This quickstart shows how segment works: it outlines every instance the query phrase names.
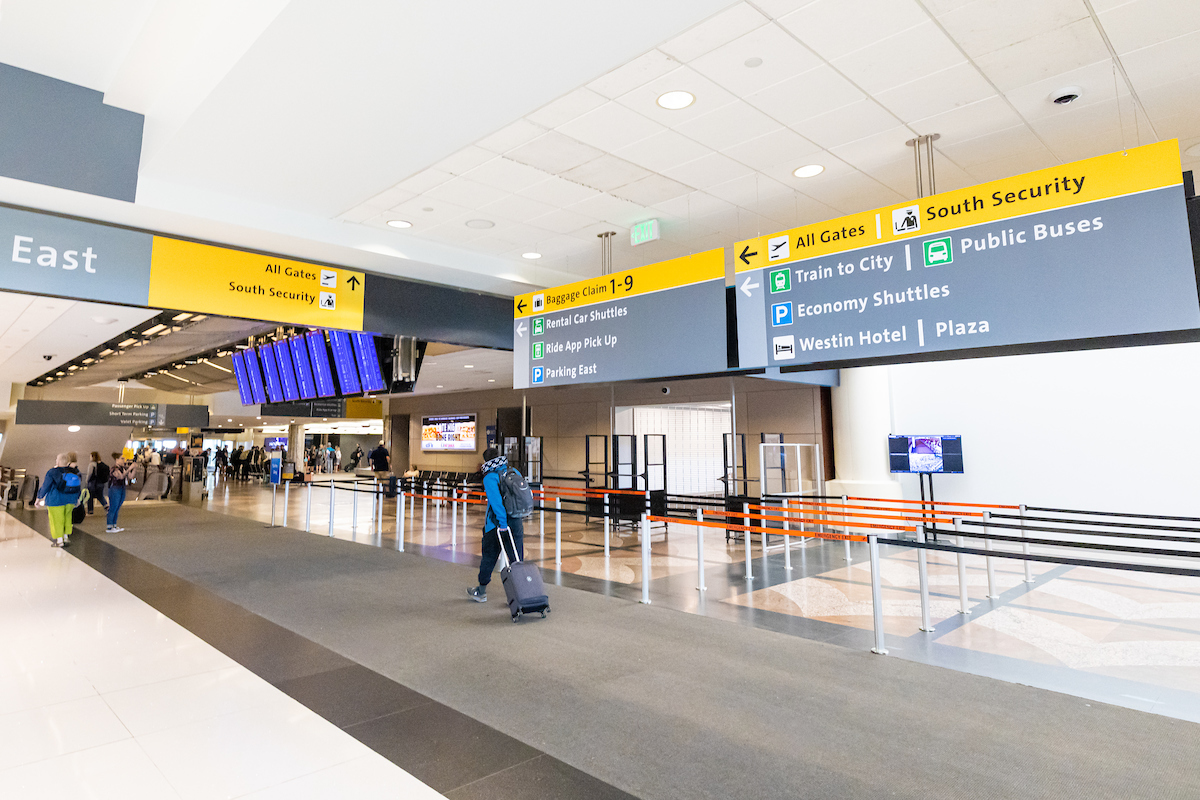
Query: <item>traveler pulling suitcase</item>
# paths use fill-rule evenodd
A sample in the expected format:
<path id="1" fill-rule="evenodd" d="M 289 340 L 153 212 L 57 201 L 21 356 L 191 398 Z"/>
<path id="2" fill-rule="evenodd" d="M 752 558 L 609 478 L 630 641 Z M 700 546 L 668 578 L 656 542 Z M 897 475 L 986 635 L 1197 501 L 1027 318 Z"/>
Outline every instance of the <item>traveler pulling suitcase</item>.
<path id="1" fill-rule="evenodd" d="M 541 612 L 543 619 L 550 610 L 541 574 L 537 566 L 526 561 L 517 561 L 505 566 L 501 571 L 501 581 L 505 591 L 512 620 L 515 624 L 523 614 Z M 509 528 L 508 532 L 514 556 L 517 552 L 514 536 Z M 500 529 L 497 529 L 497 537 L 501 536 Z M 501 551 L 504 551 L 501 539 Z"/>

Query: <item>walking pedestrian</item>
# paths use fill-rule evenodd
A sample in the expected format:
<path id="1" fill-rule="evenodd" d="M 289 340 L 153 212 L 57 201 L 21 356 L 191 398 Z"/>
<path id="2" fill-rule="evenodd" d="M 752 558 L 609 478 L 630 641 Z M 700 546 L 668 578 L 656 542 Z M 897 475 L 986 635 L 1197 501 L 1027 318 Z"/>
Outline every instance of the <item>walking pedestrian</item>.
<path id="1" fill-rule="evenodd" d="M 126 487 L 132 468 L 124 458 L 116 458 L 110 472 L 108 490 L 109 500 L 106 524 L 106 533 L 116 533 L 125 530 L 117 525 L 118 516 L 126 495 Z"/>
<path id="2" fill-rule="evenodd" d="M 56 466 L 47 471 L 38 494 L 38 501 L 47 508 L 49 514 L 52 543 L 52 547 L 65 547 L 69 545 L 69 536 L 72 530 L 72 511 L 79 499 L 82 486 L 81 476 L 76 468 L 72 466 L 71 454 L 61 453 L 56 456 Z"/>
<path id="3" fill-rule="evenodd" d="M 89 494 L 87 502 L 87 513 L 90 515 L 94 513 L 94 505 L 97 500 L 107 511 L 108 504 L 105 498 L 105 493 L 109 480 L 110 469 L 96 450 L 90 453 L 91 461 L 87 478 L 87 487 Z"/>

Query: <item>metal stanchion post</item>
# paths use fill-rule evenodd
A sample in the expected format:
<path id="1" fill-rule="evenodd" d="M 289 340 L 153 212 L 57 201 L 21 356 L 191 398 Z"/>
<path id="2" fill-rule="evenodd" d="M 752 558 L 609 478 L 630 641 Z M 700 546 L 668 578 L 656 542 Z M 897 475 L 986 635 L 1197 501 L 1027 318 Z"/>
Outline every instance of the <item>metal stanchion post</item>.
<path id="1" fill-rule="evenodd" d="M 930 619 L 929 596 L 927 565 L 927 553 L 925 547 L 919 547 L 917 551 L 922 620 L 920 630 L 924 632 L 933 632 L 933 627 Z M 924 524 L 916 524 L 916 539 L 919 544 L 924 544 L 926 540 Z"/>
<path id="2" fill-rule="evenodd" d="M 334 534 L 335 504 L 335 482 L 331 476 L 329 483 L 330 487 L 329 514 L 328 531 L 328 535 L 333 538 Z"/>
<path id="3" fill-rule="evenodd" d="M 561 499 L 557 497 L 555 499 L 555 561 L 556 567 L 560 567 L 562 562 L 561 553 Z"/>
<path id="4" fill-rule="evenodd" d="M 311 519 L 312 497 L 312 489 L 313 487 L 310 481 L 307 485 L 307 500 L 306 509 L 305 532 L 311 532 Z"/>
<path id="5" fill-rule="evenodd" d="M 649 525 L 648 515 L 643 514 L 641 521 L 641 545 L 642 563 L 641 567 L 642 583 L 642 591 L 641 604 L 651 604 L 649 589 L 651 570 L 650 560 L 651 560 Z"/>
<path id="6" fill-rule="evenodd" d="M 966 581 L 966 575 L 965 554 L 959 552 L 957 562 L 959 587 L 960 597 L 960 613 L 965 614 L 970 614 L 968 595 Z M 956 546 L 960 548 L 964 547 L 964 539 L 961 533 L 961 518 L 954 518 L 953 522 L 956 533 Z"/>
<path id="7" fill-rule="evenodd" d="M 272 484 L 272 496 L 271 519 L 270 527 L 275 527 L 277 491 L 279 485 L 275 484 Z"/>
<path id="8" fill-rule="evenodd" d="M 999 599 L 999 594 L 996 589 L 993 559 L 991 556 L 986 556 L 986 565 L 988 584 L 988 597 L 991 599 Z M 988 536 L 990 532 L 987 524 L 990 520 L 990 512 L 984 510 L 983 515 L 983 519 L 985 523 L 984 530 L 985 536 Z M 985 538 L 984 542 L 985 550 L 992 551 L 992 543 L 990 538 Z"/>
<path id="9" fill-rule="evenodd" d="M 703 524 L 703 508 L 697 508 L 697 553 L 698 575 L 697 590 L 701 592 L 706 592 L 704 562 L 704 557 Z"/>
<path id="10" fill-rule="evenodd" d="M 466 497 L 467 493 L 464 489 L 464 500 L 462 504 L 462 527 L 465 544 L 465 542 L 467 527 L 467 506 Z"/>
<path id="11" fill-rule="evenodd" d="M 285 490 L 285 494 L 282 518 L 282 526 L 286 527 L 287 523 L 288 507 L 289 499 L 290 481 L 284 483 Z"/>
<path id="12" fill-rule="evenodd" d="M 543 491 L 539 500 L 540 520 L 540 539 L 544 544 L 545 532 L 545 495 Z M 464 506 L 464 532 L 465 530 L 465 504 Z"/>
<path id="13" fill-rule="evenodd" d="M 751 525 L 750 518 L 750 508 L 748 503 L 743 503 L 744 519 L 744 527 L 743 531 L 745 555 L 745 564 L 746 580 L 751 581 L 753 580 L 751 556 L 750 529 Z"/>
<path id="14" fill-rule="evenodd" d="M 843 512 L 842 516 L 843 522 L 843 534 L 849 535 L 848 519 L 846 515 L 846 506 L 848 502 L 848 496 L 843 495 L 841 499 L 842 500 Z M 848 564 L 852 562 L 850 540 L 844 540 L 845 560 Z"/>
<path id="15" fill-rule="evenodd" d="M 356 535 L 357 529 L 357 515 L 358 495 L 357 484 L 355 483 L 352 490 L 353 494 L 352 507 L 352 530 Z"/>
<path id="16" fill-rule="evenodd" d="M 398 493 L 397 506 L 397 548 L 400 552 L 404 552 L 404 543 L 405 529 L 404 518 L 405 496 L 403 486 Z"/>
<path id="17" fill-rule="evenodd" d="M 427 513 L 428 495 L 429 489 L 427 481 L 423 483 L 422 500 L 422 530 L 425 531 L 427 524 Z"/>
<path id="18" fill-rule="evenodd" d="M 452 488 L 450 504 L 452 525 L 452 548 L 456 546 L 457 542 L 457 497 L 458 493 L 456 488 Z"/>
<path id="19" fill-rule="evenodd" d="M 784 520 L 783 524 L 784 536 L 785 571 L 788 572 L 792 571 L 790 548 L 791 548 L 790 525 L 791 502 L 789 498 L 784 498 Z"/>
<path id="20" fill-rule="evenodd" d="M 603 496 L 604 524 L 604 555 L 607 560 L 610 555 L 610 527 L 609 504 L 609 496 L 606 492 Z"/>
<path id="21" fill-rule="evenodd" d="M 888 652 L 885 646 L 884 630 L 878 542 L 875 534 L 869 534 L 868 538 L 871 575 L 871 585 L 875 642 L 871 652 L 885 656 Z"/>
<path id="22" fill-rule="evenodd" d="M 1027 583 L 1033 583 L 1032 568 L 1032 561 L 1028 559 L 1024 559 L 1024 571 L 1025 575 L 1024 580 Z M 1024 527 L 1025 505 L 1021 504 L 1019 508 L 1019 513 L 1021 517 L 1021 539 L 1026 538 L 1026 533 Z M 1025 555 L 1030 555 L 1030 546 L 1028 542 L 1024 542 L 1022 546 L 1022 550 Z"/>

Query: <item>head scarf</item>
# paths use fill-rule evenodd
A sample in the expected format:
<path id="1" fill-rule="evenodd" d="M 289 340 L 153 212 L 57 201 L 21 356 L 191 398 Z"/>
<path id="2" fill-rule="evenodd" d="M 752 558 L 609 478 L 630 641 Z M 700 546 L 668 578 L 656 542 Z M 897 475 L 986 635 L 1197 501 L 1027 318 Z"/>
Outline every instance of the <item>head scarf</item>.
<path id="1" fill-rule="evenodd" d="M 502 455 L 485 462 L 484 463 L 481 468 L 481 472 L 485 474 L 494 471 L 500 470 L 507 467 L 507 460 L 505 456 Z"/>

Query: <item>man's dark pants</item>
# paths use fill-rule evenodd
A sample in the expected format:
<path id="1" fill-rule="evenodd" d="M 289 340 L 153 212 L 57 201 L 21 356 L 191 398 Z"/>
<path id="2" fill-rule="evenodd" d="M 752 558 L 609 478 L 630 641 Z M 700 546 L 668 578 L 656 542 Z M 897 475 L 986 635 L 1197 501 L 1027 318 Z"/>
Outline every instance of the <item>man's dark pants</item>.
<path id="1" fill-rule="evenodd" d="M 490 582 L 492 573 L 499 559 L 501 542 L 503 540 L 504 549 L 510 561 L 519 560 L 513 556 L 511 543 L 507 533 L 502 533 L 498 527 L 489 532 L 484 532 L 482 542 L 482 556 L 479 575 L 479 585 L 485 586 Z M 523 537 L 523 519 L 509 516 L 508 520 L 516 545 L 519 558 L 524 558 Z"/>

